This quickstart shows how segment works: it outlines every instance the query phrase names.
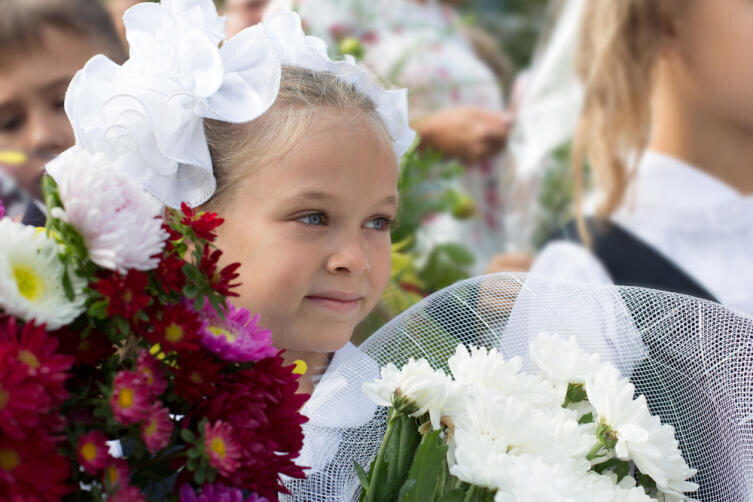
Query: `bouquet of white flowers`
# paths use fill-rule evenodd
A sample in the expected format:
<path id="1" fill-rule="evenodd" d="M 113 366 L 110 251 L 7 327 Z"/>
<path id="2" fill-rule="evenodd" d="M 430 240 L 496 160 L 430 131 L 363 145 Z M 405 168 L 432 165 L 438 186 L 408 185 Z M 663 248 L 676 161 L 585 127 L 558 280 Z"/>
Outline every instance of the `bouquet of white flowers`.
<path id="1" fill-rule="evenodd" d="M 465 280 L 430 296 L 391 321 L 359 346 L 360 355 L 333 368 L 308 402 L 303 456 L 311 470 L 305 480 L 287 480 L 294 502 L 352 501 L 362 494 L 363 500 L 420 500 L 435 501 L 490 500 L 549 501 L 683 499 L 686 493 L 701 501 L 753 501 L 753 319 L 713 303 L 682 295 L 639 288 L 557 282 L 531 275 L 497 274 Z"/>
<path id="2" fill-rule="evenodd" d="M 635 388 L 612 364 L 579 348 L 574 337 L 566 339 L 542 332 L 530 345 L 530 357 L 538 369 L 538 374 L 521 373 L 522 359 L 518 356 L 506 360 L 496 349 L 459 346 L 447 363 L 452 377 L 440 370 L 434 370 L 425 359 L 411 360 L 401 369 L 389 364 L 381 369 L 381 378 L 364 385 L 364 391 L 378 405 L 391 407 L 386 435 L 367 476 L 361 468 L 362 501 L 448 501 L 579 500 L 624 501 L 684 499 L 684 492 L 696 491 L 699 486 L 687 480 L 696 473 L 684 461 L 672 428 L 650 413 L 644 396 L 634 397 Z"/>

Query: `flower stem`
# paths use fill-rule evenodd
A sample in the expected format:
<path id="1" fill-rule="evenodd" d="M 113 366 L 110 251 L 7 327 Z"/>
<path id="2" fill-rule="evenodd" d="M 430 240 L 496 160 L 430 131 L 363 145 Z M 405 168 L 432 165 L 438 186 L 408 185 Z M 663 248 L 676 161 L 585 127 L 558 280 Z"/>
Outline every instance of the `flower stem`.
<path id="1" fill-rule="evenodd" d="M 587 454 L 585 459 L 590 461 L 597 457 L 599 452 L 603 449 L 603 445 L 600 441 L 595 444 Z"/>

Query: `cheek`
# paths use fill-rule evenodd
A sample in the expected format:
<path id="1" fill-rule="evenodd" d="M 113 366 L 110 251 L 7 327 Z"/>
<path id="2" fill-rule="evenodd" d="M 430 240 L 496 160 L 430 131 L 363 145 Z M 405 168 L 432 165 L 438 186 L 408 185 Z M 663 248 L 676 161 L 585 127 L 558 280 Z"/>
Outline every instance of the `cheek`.
<path id="1" fill-rule="evenodd" d="M 385 239 L 385 243 L 380 243 L 373 252 L 371 259 L 371 281 L 374 288 L 373 295 L 378 299 L 382 294 L 390 278 L 391 266 L 391 248 L 389 239 Z"/>

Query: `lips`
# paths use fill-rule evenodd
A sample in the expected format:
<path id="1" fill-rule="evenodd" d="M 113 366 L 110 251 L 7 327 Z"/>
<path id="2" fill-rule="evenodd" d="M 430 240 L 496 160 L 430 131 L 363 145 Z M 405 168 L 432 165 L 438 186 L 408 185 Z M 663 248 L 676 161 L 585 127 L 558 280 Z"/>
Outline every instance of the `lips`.
<path id="1" fill-rule="evenodd" d="M 346 313 L 356 310 L 364 296 L 358 293 L 342 292 L 324 292 L 305 296 L 305 299 L 317 307 L 323 308 L 333 312 Z"/>

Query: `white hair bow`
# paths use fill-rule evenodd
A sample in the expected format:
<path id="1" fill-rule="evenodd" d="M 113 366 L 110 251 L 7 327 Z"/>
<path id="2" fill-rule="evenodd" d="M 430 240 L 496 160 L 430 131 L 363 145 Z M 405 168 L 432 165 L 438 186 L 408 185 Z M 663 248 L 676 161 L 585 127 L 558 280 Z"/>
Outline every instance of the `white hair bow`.
<path id="1" fill-rule="evenodd" d="M 126 11 L 124 19 L 131 57 L 121 66 L 102 55 L 94 56 L 74 77 L 66 94 L 65 109 L 75 131 L 76 147 L 92 153 L 103 153 L 168 206 L 178 207 L 182 201 L 194 207 L 208 200 L 215 191 L 216 185 L 203 126 L 204 117 L 237 123 L 250 121 L 262 115 L 275 101 L 279 89 L 282 64 L 334 73 L 373 99 L 391 137 L 399 158 L 413 142 L 414 132 L 408 127 L 406 91 L 386 91 L 375 85 L 351 58 L 334 62 L 326 55 L 326 45 L 322 40 L 304 35 L 298 15 L 292 12 L 277 13 L 258 25 L 247 28 L 225 41 L 225 19 L 219 16 L 212 0 L 162 0 L 161 4 L 141 3 Z M 46 166 L 50 175 L 57 178 L 70 156 L 62 155 Z"/>

